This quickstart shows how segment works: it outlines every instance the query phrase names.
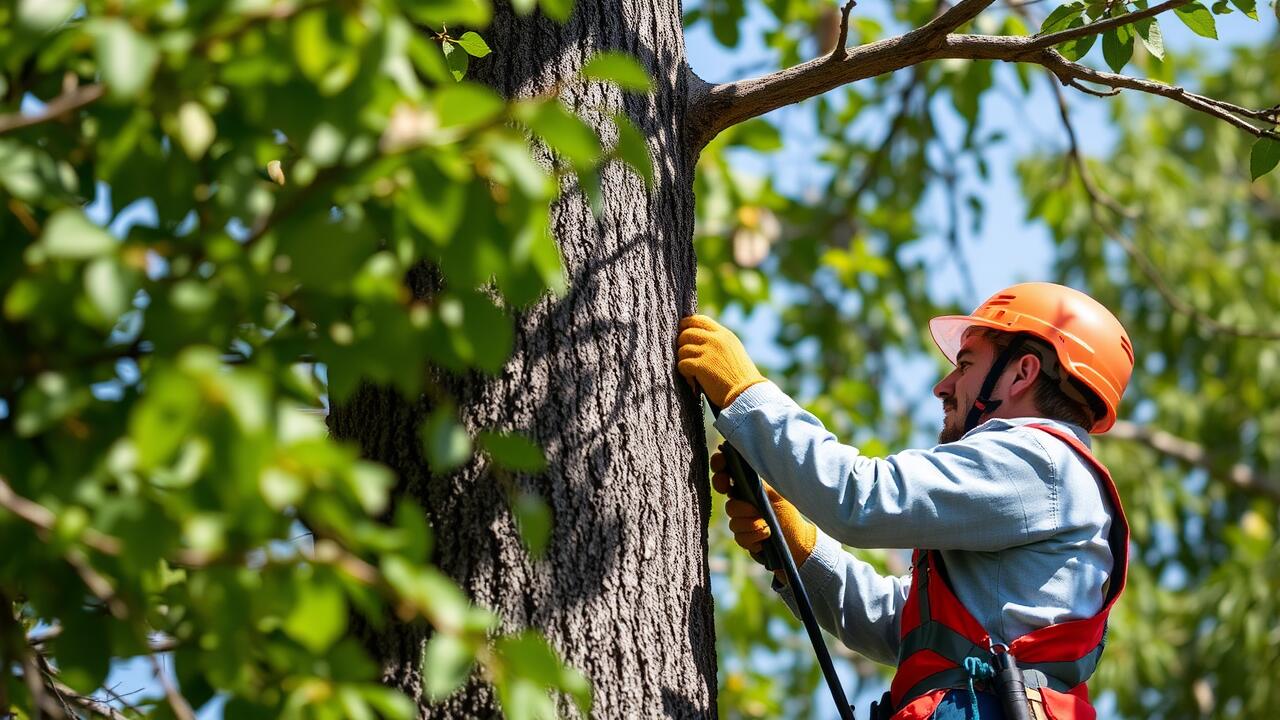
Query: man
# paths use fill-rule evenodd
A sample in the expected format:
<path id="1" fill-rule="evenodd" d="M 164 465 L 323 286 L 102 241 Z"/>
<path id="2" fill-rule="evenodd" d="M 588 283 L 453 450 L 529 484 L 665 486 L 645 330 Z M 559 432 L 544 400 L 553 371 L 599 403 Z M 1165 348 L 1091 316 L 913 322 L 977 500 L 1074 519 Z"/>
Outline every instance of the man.
<path id="1" fill-rule="evenodd" d="M 929 325 L 934 341 L 956 368 L 932 389 L 945 408 L 939 446 L 872 459 L 837 441 L 817 420 L 762 377 L 733 333 L 701 315 L 681 320 L 678 370 L 723 409 L 715 427 L 774 487 L 770 497 L 821 624 L 851 649 L 899 668 L 881 709 L 895 718 L 1004 717 L 990 677 L 996 653 L 1008 652 L 1024 670 L 1031 718 L 1094 718 L 1086 685 L 1101 652 L 1107 613 L 1124 586 L 1129 530 L 1108 472 L 1089 454 L 1089 435 L 1110 429 L 1133 367 L 1132 347 L 1122 326 L 1107 309 L 1083 293 L 1050 283 L 1025 283 L 998 292 L 970 315 L 937 317 Z M 886 578 L 839 547 L 841 542 L 859 548 L 915 548 L 911 575 Z M 730 498 L 727 507 L 737 542 L 756 553 L 769 531 L 751 505 Z M 729 482 L 719 453 L 712 460 L 715 489 L 726 493 Z M 776 586 L 790 604 L 789 589 Z"/>

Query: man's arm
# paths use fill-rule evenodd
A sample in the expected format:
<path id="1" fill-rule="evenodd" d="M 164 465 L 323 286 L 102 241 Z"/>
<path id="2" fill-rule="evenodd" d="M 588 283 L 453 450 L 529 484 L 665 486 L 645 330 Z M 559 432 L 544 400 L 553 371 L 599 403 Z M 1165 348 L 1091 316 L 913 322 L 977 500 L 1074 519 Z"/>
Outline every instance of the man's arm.
<path id="1" fill-rule="evenodd" d="M 847 647 L 875 661 L 890 665 L 896 664 L 899 644 L 899 614 L 906 600 L 910 584 L 910 576 L 896 577 L 879 575 L 871 565 L 858 559 L 841 548 L 838 542 L 820 532 L 813 552 L 799 569 L 819 625 L 838 638 Z M 794 614 L 797 610 L 790 588 L 775 581 L 774 586 Z"/>
<path id="2" fill-rule="evenodd" d="M 715 425 L 761 475 L 768 476 L 776 489 L 812 521 L 840 542 L 857 547 L 929 548 L 992 551 L 1045 539 L 1058 531 L 1058 475 L 1046 449 L 1030 434 L 1036 431 L 1019 428 L 975 433 L 962 440 L 926 450 L 910 450 L 883 458 L 864 457 L 855 447 L 840 444 L 816 417 L 804 410 L 770 382 L 749 387 L 720 416 Z"/>

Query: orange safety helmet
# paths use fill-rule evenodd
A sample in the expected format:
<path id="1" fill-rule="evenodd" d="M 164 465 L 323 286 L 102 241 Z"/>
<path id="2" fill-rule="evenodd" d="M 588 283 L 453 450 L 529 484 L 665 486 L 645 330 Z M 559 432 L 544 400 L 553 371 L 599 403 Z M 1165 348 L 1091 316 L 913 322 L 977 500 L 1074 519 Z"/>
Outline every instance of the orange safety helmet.
<path id="1" fill-rule="evenodd" d="M 1090 433 L 1105 433 L 1114 425 L 1121 396 L 1126 388 L 1134 366 L 1134 353 L 1126 331 L 1114 315 L 1096 300 L 1077 290 L 1052 283 L 1032 282 L 1014 285 L 995 294 L 968 316 L 942 316 L 931 319 L 929 326 L 933 339 L 946 357 L 954 364 L 966 329 L 977 326 L 1012 333 L 1027 333 L 1045 341 L 1055 349 L 1060 363 L 1067 373 L 1095 393 L 1106 408 L 1105 416 L 1095 420 Z"/>

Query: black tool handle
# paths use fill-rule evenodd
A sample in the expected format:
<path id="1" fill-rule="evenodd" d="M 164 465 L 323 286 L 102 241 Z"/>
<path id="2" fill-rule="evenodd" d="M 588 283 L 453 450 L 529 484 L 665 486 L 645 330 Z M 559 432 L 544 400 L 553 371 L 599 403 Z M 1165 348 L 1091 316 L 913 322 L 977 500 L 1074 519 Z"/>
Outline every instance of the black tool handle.
<path id="1" fill-rule="evenodd" d="M 995 687 L 1000 699 L 1006 720 L 1032 720 L 1027 697 L 1024 676 L 1012 654 L 1006 651 L 995 653 Z"/>
<path id="2" fill-rule="evenodd" d="M 770 531 L 764 545 L 765 565 L 771 569 L 781 566 L 786 575 L 800 616 L 816 655 L 841 720 L 854 720 L 853 708 L 849 705 L 813 612 L 812 607 L 794 561 L 788 549 L 778 520 L 758 475 L 733 447 L 726 442 L 723 452 L 736 495 L 749 502 L 761 513 Z M 719 417 L 720 408 L 708 401 L 714 416 Z"/>

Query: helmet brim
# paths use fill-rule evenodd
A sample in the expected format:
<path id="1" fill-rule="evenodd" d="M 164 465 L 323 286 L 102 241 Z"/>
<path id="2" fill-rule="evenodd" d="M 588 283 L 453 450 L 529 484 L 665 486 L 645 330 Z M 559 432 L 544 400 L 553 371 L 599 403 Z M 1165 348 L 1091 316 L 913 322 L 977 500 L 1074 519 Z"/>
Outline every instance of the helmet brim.
<path id="1" fill-rule="evenodd" d="M 932 338 L 939 349 L 951 364 L 955 364 L 957 355 L 962 345 L 964 332 L 972 327 L 981 327 L 1004 331 L 1009 331 L 1008 325 L 968 315 L 938 316 L 930 320 L 929 327 Z"/>

